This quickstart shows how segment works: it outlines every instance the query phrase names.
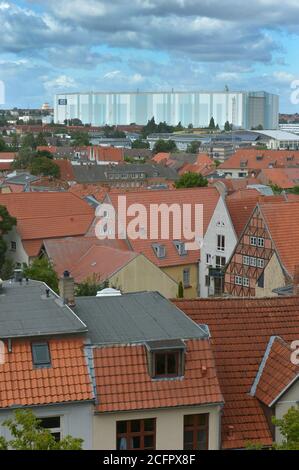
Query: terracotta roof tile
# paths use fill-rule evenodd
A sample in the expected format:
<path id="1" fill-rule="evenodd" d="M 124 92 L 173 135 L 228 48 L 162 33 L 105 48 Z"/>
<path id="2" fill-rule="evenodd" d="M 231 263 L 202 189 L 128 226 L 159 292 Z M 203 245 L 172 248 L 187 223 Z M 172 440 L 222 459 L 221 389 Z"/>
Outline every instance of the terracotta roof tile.
<path id="1" fill-rule="evenodd" d="M 195 204 L 203 204 L 203 231 L 206 232 L 208 226 L 220 196 L 216 188 L 210 187 L 207 188 L 193 188 L 189 189 L 153 191 L 144 191 L 130 192 L 126 193 L 127 208 L 132 204 L 140 203 L 147 208 L 148 217 L 150 213 L 150 205 L 155 204 L 157 205 L 164 204 L 170 205 L 177 204 L 182 208 L 184 203 L 190 205 L 193 214 L 192 221 L 194 223 Z M 198 262 L 200 254 L 200 250 L 194 250 L 190 251 L 184 256 L 179 255 L 176 248 L 173 243 L 173 231 L 171 226 L 169 239 L 165 240 L 160 238 L 143 240 L 139 239 L 135 240 L 129 240 L 133 250 L 139 253 L 142 253 L 155 264 L 160 267 L 191 264 Z M 155 242 L 166 246 L 166 254 L 165 258 L 157 258 L 152 247 Z M 118 194 L 111 191 L 108 195 L 107 202 L 111 201 L 117 211 Z M 150 231 L 150 221 L 148 218 L 148 230 Z"/>
<path id="2" fill-rule="evenodd" d="M 248 441 L 271 445 L 272 439 L 269 427 L 261 406 L 258 399 L 249 395 L 265 352 L 268 343 L 271 336 L 278 335 L 288 343 L 299 338 L 299 297 L 279 298 L 268 299 L 233 299 L 181 300 L 173 301 L 177 306 L 191 317 L 195 322 L 208 324 L 211 334 L 211 339 L 221 390 L 224 396 L 225 405 L 222 421 L 222 448 L 240 448 L 245 446 Z"/>
<path id="3" fill-rule="evenodd" d="M 268 406 L 271 406 L 288 387 L 293 381 L 299 378 L 299 366 L 291 363 L 291 355 L 292 351 L 289 345 L 279 337 L 272 337 L 270 340 L 262 362 L 254 386 L 251 393 L 262 402 Z"/>
<path id="4" fill-rule="evenodd" d="M 196 405 L 211 403 L 219 403 L 223 401 L 219 386 L 209 340 L 187 340 L 187 353 L 185 367 L 185 374 L 183 378 L 167 380 L 154 380 L 149 376 L 147 362 L 145 346 L 137 345 L 104 347 L 94 349 L 94 358 L 97 388 L 99 399 L 98 411 L 102 412 L 113 411 L 125 411 L 177 406 Z M 202 365 L 207 366 L 207 373 L 202 375 Z"/>
<path id="5" fill-rule="evenodd" d="M 267 150 L 265 149 L 261 150 L 253 148 L 248 148 L 244 149 L 238 149 L 232 156 L 219 166 L 219 169 L 238 169 L 240 168 L 250 170 L 259 170 L 268 168 L 272 164 L 274 168 L 292 167 L 299 166 L 299 151 L 289 150 Z M 244 161 L 243 165 L 240 164 Z M 256 158 L 260 156 L 261 158 Z"/>
<path id="6" fill-rule="evenodd" d="M 93 400 L 92 386 L 86 363 L 83 342 L 82 338 L 74 339 L 51 339 L 48 341 L 50 350 L 52 365 L 50 368 L 40 369 L 35 369 L 32 362 L 31 345 L 27 340 L 13 340 L 12 347 L 12 352 L 5 351 L 5 363 L 0 366 L 0 385 L 1 389 L 0 400 L 0 408 L 6 408 L 15 405 L 41 405 L 53 403 L 87 400 Z M 63 363 L 68 360 L 68 369 L 64 370 Z M 78 367 L 74 364 L 78 363 Z"/>

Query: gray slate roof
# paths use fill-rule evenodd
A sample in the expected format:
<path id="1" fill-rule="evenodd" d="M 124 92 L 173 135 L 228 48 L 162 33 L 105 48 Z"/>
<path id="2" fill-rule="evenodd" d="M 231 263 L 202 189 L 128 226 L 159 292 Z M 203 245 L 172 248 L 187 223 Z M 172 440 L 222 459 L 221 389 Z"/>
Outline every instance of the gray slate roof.
<path id="1" fill-rule="evenodd" d="M 88 336 L 93 344 L 119 344 L 142 343 L 153 340 L 204 338 L 208 337 L 208 330 L 204 327 L 199 326 L 189 318 L 180 310 L 169 301 L 156 292 L 141 292 L 143 293 L 126 294 L 121 296 L 104 298 L 98 297 L 80 297 L 76 299 L 76 306 L 74 310 L 81 319 L 87 326 L 89 331 Z"/>
<path id="2" fill-rule="evenodd" d="M 87 330 L 86 325 L 80 320 L 76 316 L 68 307 L 62 304 L 61 299 L 57 297 L 54 293 L 50 293 L 50 298 L 46 298 L 46 290 L 47 286 L 43 283 L 38 281 L 30 281 L 27 286 L 24 280 L 22 286 L 14 282 L 5 282 L 3 290 L 0 293 L 0 338 L 30 337 L 48 335 L 81 333 Z"/>

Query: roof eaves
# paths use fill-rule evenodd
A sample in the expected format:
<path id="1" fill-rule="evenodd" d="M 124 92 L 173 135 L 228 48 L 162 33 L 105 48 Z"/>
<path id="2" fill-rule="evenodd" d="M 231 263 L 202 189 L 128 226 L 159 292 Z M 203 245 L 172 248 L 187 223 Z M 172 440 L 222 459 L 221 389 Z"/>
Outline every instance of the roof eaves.
<path id="1" fill-rule="evenodd" d="M 251 396 L 255 396 L 258 385 L 263 372 L 268 358 L 273 344 L 276 339 L 280 339 L 280 337 L 276 336 L 271 336 L 266 349 L 265 353 L 261 362 L 256 376 L 253 384 L 251 388 L 250 393 Z"/>
<path id="2" fill-rule="evenodd" d="M 299 372 L 291 381 L 277 396 L 269 405 L 270 409 L 284 394 L 299 378 Z"/>

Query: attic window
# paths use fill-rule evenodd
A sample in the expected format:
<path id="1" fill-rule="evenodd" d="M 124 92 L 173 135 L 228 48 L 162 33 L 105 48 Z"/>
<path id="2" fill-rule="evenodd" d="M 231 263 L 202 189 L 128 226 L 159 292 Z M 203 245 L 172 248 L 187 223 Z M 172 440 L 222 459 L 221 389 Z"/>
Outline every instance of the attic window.
<path id="1" fill-rule="evenodd" d="M 35 368 L 47 368 L 51 367 L 51 361 L 49 347 L 48 343 L 44 342 L 45 343 L 33 343 L 32 346 L 32 354 L 33 364 Z"/>
<path id="2" fill-rule="evenodd" d="M 154 250 L 157 257 L 160 258 L 165 258 L 166 254 L 166 247 L 163 245 L 158 244 L 154 244 L 153 247 Z"/>
<path id="3" fill-rule="evenodd" d="M 147 342 L 146 346 L 149 351 L 148 355 L 149 361 L 149 370 L 151 377 L 155 379 L 172 378 L 183 376 L 184 366 L 184 360 L 185 344 L 180 340 L 166 340 L 164 341 L 155 341 Z"/>
<path id="4" fill-rule="evenodd" d="M 261 155 L 257 155 L 256 158 L 257 161 L 259 161 L 263 160 L 263 156 Z"/>
<path id="5" fill-rule="evenodd" d="M 182 256 L 187 255 L 187 251 L 185 245 L 185 243 L 180 241 L 174 241 L 174 244 L 177 250 L 179 255 Z"/>

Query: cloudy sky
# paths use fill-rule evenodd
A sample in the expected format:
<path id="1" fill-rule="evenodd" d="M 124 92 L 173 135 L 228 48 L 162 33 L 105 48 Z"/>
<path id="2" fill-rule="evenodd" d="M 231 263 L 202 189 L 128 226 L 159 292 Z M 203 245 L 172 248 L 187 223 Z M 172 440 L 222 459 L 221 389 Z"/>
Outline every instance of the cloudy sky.
<path id="1" fill-rule="evenodd" d="M 281 94 L 281 112 L 299 112 L 299 106 L 291 103 L 291 83 L 299 78 L 298 44 L 299 38 L 299 0 L 241 0 L 80 0 L 0 0 L 0 20 L 1 30 L 0 53 L 0 79 L 6 84 L 6 107 L 17 106 L 39 107 L 45 100 L 52 103 L 55 92 L 92 90 L 99 91 L 142 90 L 222 90 L 227 84 L 231 90 L 265 90 Z"/>

